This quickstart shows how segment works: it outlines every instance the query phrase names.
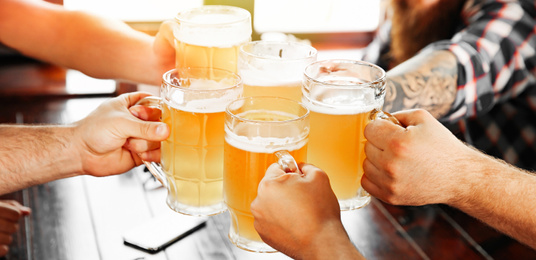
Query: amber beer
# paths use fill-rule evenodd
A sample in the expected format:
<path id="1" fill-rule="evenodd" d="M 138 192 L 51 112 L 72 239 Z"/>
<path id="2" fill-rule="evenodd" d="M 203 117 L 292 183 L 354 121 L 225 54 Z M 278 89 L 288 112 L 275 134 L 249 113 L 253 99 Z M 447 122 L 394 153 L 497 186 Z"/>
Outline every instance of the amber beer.
<path id="1" fill-rule="evenodd" d="M 206 111 L 189 111 L 183 108 L 177 108 L 164 101 L 162 113 L 162 121 L 172 128 L 170 137 L 161 143 L 161 163 L 169 183 L 175 183 L 169 187 L 171 195 L 177 203 L 201 208 L 214 206 L 222 203 L 223 161 L 223 147 L 224 133 L 223 129 L 224 119 L 224 110 Z"/>
<path id="2" fill-rule="evenodd" d="M 243 45 L 240 50 L 238 65 L 238 72 L 241 76 L 244 82 L 244 96 L 273 96 L 291 99 L 300 102 L 302 94 L 301 88 L 302 82 L 303 72 L 306 66 L 312 62 L 316 61 L 317 54 L 317 50 L 309 45 L 296 42 L 284 42 L 254 41 Z"/>
<path id="3" fill-rule="evenodd" d="M 369 121 L 371 111 L 382 107 L 384 99 L 385 72 L 377 66 L 366 62 L 347 60 L 327 60 L 313 63 L 306 67 L 303 88 L 303 103 L 311 112 L 310 121 L 311 125 L 310 140 L 308 147 L 308 161 L 324 170 L 329 176 L 332 188 L 338 198 L 341 210 L 352 210 L 366 206 L 370 201 L 370 196 L 361 186 L 361 179 L 363 175 L 363 163 L 366 157 L 364 150 L 365 141 L 364 130 Z"/>
<path id="4" fill-rule="evenodd" d="M 257 188 L 267 169 L 271 164 L 277 162 L 277 157 L 273 154 L 280 149 L 270 149 L 266 147 L 275 143 L 279 142 L 278 146 L 287 148 L 296 161 L 302 162 L 306 162 L 306 141 L 302 141 L 294 144 L 285 144 L 285 140 L 255 140 L 260 143 L 253 145 L 246 140 L 240 140 L 235 136 L 228 136 L 225 140 L 225 148 L 226 152 L 225 163 L 225 170 L 226 180 L 225 184 L 226 196 L 226 202 L 233 220 L 231 229 L 234 231 L 230 234 L 237 234 L 239 239 L 244 238 L 251 241 L 263 242 L 254 228 L 253 223 L 254 219 L 250 210 L 250 204 L 257 195 Z"/>
<path id="5" fill-rule="evenodd" d="M 364 136 L 364 129 L 369 121 L 369 115 L 372 108 L 361 111 L 346 111 L 347 113 L 335 110 L 323 109 L 315 106 L 310 103 L 305 103 L 311 112 L 310 119 L 311 128 L 310 135 L 310 140 L 308 156 L 309 161 L 328 173 L 332 188 L 339 200 L 344 201 L 350 200 L 361 194 L 366 196 L 360 196 L 363 204 L 368 203 L 369 197 L 360 191 L 361 183 L 361 178 L 363 174 L 363 162 L 365 158 L 364 147 L 366 140 Z"/>
<path id="6" fill-rule="evenodd" d="M 175 38 L 176 60 L 176 68 L 199 67 L 218 68 L 236 72 L 237 68 L 237 58 L 240 45 L 250 41 L 252 32 L 251 23 L 251 14 L 246 10 L 241 8 L 229 6 L 204 6 L 178 13 L 175 20 L 179 24 L 174 33 Z"/>
<path id="7" fill-rule="evenodd" d="M 307 109 L 297 102 L 291 100 L 272 97 L 249 97 L 232 102 L 227 109 L 225 124 L 224 164 L 224 199 L 231 216 L 231 223 L 229 235 L 231 242 L 243 249 L 255 252 L 275 252 L 272 248 L 264 243 L 255 230 L 253 223 L 254 219 L 250 209 L 250 205 L 257 195 L 257 188 L 264 175 L 267 168 L 273 163 L 278 161 L 274 153 L 283 150 L 288 152 L 298 162 L 306 162 L 307 140 L 309 125 Z"/>
<path id="8" fill-rule="evenodd" d="M 242 93 L 242 83 L 240 77 L 235 73 L 225 70 L 209 68 L 190 68 L 178 70 L 174 69 L 165 73 L 160 91 L 162 98 L 152 97 L 143 98 L 141 104 L 145 105 L 156 106 L 162 110 L 162 121 L 170 127 L 170 137 L 161 143 L 161 164 L 144 162 L 153 175 L 162 182 L 168 192 L 166 202 L 171 209 L 182 214 L 197 216 L 207 216 L 217 214 L 227 210 L 223 200 L 223 153 L 225 108 L 232 101 L 240 97 Z M 145 104 L 144 100 L 154 102 Z"/>

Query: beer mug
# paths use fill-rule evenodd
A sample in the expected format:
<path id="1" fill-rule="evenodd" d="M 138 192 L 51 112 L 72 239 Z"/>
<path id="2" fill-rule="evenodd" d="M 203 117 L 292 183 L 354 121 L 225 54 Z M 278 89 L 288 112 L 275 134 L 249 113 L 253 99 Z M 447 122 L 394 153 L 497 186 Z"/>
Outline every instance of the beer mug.
<path id="1" fill-rule="evenodd" d="M 246 97 L 232 102 L 226 109 L 225 122 L 224 167 L 224 200 L 231 216 L 231 224 L 229 234 L 230 241 L 240 248 L 254 252 L 276 252 L 273 248 L 264 243 L 254 228 L 254 219 L 250 209 L 250 205 L 257 195 L 257 188 L 267 169 L 274 162 L 288 162 L 292 158 L 299 162 L 305 162 L 309 128 L 309 111 L 299 103 L 292 100 L 274 97 Z M 298 169 L 295 163 L 282 168 L 287 170 Z"/>
<path id="2" fill-rule="evenodd" d="M 308 149 L 308 161 L 322 169 L 328 174 L 332 188 L 338 199 L 341 210 L 352 210 L 366 206 L 370 201 L 370 196 L 361 186 L 361 178 L 363 174 L 363 162 L 365 158 L 364 148 L 366 140 L 364 136 L 364 128 L 371 119 L 380 118 L 386 118 L 398 122 L 393 116 L 381 111 L 384 102 L 385 90 L 385 72 L 382 68 L 367 62 L 347 60 L 326 60 L 313 63 L 305 68 L 303 86 L 303 103 L 311 112 L 310 120 L 311 128 Z"/>
<path id="3" fill-rule="evenodd" d="M 302 94 L 301 88 L 303 71 L 307 65 L 315 61 L 317 57 L 317 50 L 309 45 L 296 42 L 282 42 L 256 41 L 244 44 L 240 49 L 238 60 L 238 72 L 244 83 L 244 96 L 277 96 L 292 99 L 300 102 Z"/>
<path id="4" fill-rule="evenodd" d="M 150 171 L 165 187 L 168 192 L 166 202 L 171 209 L 179 213 L 195 216 L 205 216 L 217 214 L 227 210 L 223 201 L 223 152 L 225 108 L 232 101 L 240 97 L 242 93 L 242 80 L 237 74 L 226 70 L 205 68 L 190 68 L 181 70 L 174 69 L 167 72 L 163 75 L 163 80 L 160 90 L 161 97 L 146 97 L 137 104 L 161 108 L 162 114 L 161 121 L 167 124 L 170 129 L 170 137 L 161 143 L 161 164 L 144 162 Z"/>
<path id="5" fill-rule="evenodd" d="M 201 67 L 218 68 L 236 72 L 237 67 L 236 63 L 240 45 L 247 42 L 251 41 L 252 28 L 251 25 L 251 14 L 247 10 L 237 7 L 217 5 L 209 5 L 191 9 L 178 13 L 175 19 L 178 26 L 174 29 L 174 33 L 176 54 L 176 68 Z"/>

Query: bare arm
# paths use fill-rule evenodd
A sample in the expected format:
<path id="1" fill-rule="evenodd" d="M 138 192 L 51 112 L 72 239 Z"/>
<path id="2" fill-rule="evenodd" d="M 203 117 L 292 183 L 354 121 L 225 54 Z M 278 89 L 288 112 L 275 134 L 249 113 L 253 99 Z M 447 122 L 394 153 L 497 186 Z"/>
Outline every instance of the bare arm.
<path id="1" fill-rule="evenodd" d="M 76 152 L 71 141 L 73 138 L 73 127 L 41 126 L 20 126 L 13 125 L 9 126 L 0 126 L 0 134 L 2 141 L 0 144 L 0 194 L 9 193 L 27 187 L 61 178 L 70 177 L 81 170 L 80 160 L 76 160 L 72 157 Z"/>
<path id="2" fill-rule="evenodd" d="M 21 0 L 0 0 L 0 41 L 28 56 L 59 65 L 79 70 L 93 77 L 102 78 L 124 79 L 139 82 L 158 85 L 161 80 L 161 75 L 167 70 L 172 68 L 174 64 L 174 52 L 169 44 L 163 44 L 166 40 L 159 37 L 157 42 L 153 37 L 133 29 L 121 21 L 109 19 L 78 11 L 69 11 L 60 6 L 43 1 Z"/>
<path id="3" fill-rule="evenodd" d="M 160 141 L 166 139 L 169 134 L 169 130 L 165 123 L 157 122 L 147 122 L 134 117 L 129 109 L 140 99 L 149 94 L 137 93 L 130 93 L 112 99 L 104 103 L 84 119 L 68 126 L 34 126 L 4 125 L 0 126 L 0 194 L 4 194 L 34 185 L 68 177 L 84 174 L 95 176 L 106 176 L 123 173 L 140 164 L 142 159 L 150 161 L 158 161 L 160 157 Z M 132 107 L 145 120 L 158 120 L 159 115 L 144 112 L 140 107 Z"/>
<path id="4" fill-rule="evenodd" d="M 435 51 L 431 53 L 419 54 L 387 72 L 387 89 L 384 107 L 386 111 L 393 112 L 406 109 L 422 108 L 430 112 L 434 117 L 439 118 L 447 113 L 450 109 L 456 97 L 457 83 L 457 68 L 456 59 L 454 55 L 448 51 Z"/>
<path id="5" fill-rule="evenodd" d="M 500 231 L 536 249 L 536 195 L 534 191 L 536 186 L 536 175 L 511 166 L 500 160 L 491 157 L 464 144 L 428 113 L 423 110 L 413 110 L 394 114 L 406 128 L 395 125 L 385 120 L 379 120 L 369 123 L 364 132 L 368 141 L 365 147 L 367 158 L 364 164 L 365 173 L 362 180 L 363 187 L 372 195 L 389 203 L 397 205 L 418 205 L 442 203 L 455 207 L 477 218 Z"/>
<path id="6" fill-rule="evenodd" d="M 459 209 L 527 245 L 536 248 L 536 195 L 534 191 L 536 186 L 536 175 L 510 165 L 504 162 L 479 153 L 475 155 L 481 162 L 468 169 L 472 171 L 469 178 L 464 179 L 471 188 L 462 193 L 459 199 L 451 201 L 450 205 Z"/>

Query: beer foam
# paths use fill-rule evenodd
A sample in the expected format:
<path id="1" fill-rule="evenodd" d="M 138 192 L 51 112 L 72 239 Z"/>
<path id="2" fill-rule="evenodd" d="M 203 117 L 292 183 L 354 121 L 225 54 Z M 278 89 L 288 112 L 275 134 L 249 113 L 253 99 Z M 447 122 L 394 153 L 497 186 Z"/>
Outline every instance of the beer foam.
<path id="1" fill-rule="evenodd" d="M 228 88 L 234 85 L 232 84 L 236 81 L 233 79 L 223 79 L 220 81 L 205 79 L 198 79 L 192 78 L 194 79 L 189 79 L 187 83 L 189 83 L 188 86 L 184 86 L 185 84 L 186 83 L 181 83 L 182 87 L 187 87 L 188 89 L 197 90 L 211 90 L 224 89 Z"/>
<path id="2" fill-rule="evenodd" d="M 258 137 L 260 136 L 252 137 L 240 136 L 235 134 L 231 132 L 226 129 L 225 140 L 228 144 L 242 150 L 251 152 L 260 153 L 268 153 L 268 154 L 283 150 L 292 151 L 297 150 L 301 148 L 307 144 L 307 139 L 297 140 L 294 138 L 286 137 L 288 138 L 276 138 Z"/>
<path id="3" fill-rule="evenodd" d="M 301 84 L 301 73 L 291 73 L 288 75 L 284 75 L 285 70 L 275 71 L 266 71 L 251 69 L 253 70 L 241 70 L 239 69 L 242 80 L 245 85 L 254 86 L 279 86 L 286 85 L 295 86 Z"/>
<path id="4" fill-rule="evenodd" d="M 168 94 L 168 98 L 163 99 L 168 106 L 178 110 L 197 113 L 216 113 L 225 111 L 227 105 L 241 95 L 241 88 L 232 89 L 225 91 L 209 91 L 211 90 L 217 90 L 212 87 L 218 87 L 222 84 L 214 85 L 209 85 L 203 84 L 203 86 L 198 86 L 200 91 L 188 91 L 175 90 Z M 193 89 L 199 90 L 194 87 Z M 208 91 L 202 91 L 207 89 Z"/>
<path id="5" fill-rule="evenodd" d="M 192 16 L 184 25 L 181 25 L 181 29 L 175 31 L 175 38 L 180 41 L 188 44 L 209 47 L 215 47 L 226 48 L 236 46 L 249 41 L 251 38 L 252 31 L 249 20 L 235 25 L 226 25 L 229 23 L 238 22 L 244 18 L 241 17 L 237 18 L 236 16 L 229 14 L 208 14 L 200 14 L 196 16 Z M 205 26 L 191 26 L 190 28 L 189 22 Z"/>
<path id="6" fill-rule="evenodd" d="M 324 114 L 341 115 L 346 115 L 357 114 L 367 112 L 380 107 L 384 104 L 382 99 L 377 99 L 372 91 L 367 91 L 359 94 L 351 95 L 335 95 L 323 97 L 318 95 L 314 100 L 304 94 L 302 97 L 302 104 L 311 111 Z"/>

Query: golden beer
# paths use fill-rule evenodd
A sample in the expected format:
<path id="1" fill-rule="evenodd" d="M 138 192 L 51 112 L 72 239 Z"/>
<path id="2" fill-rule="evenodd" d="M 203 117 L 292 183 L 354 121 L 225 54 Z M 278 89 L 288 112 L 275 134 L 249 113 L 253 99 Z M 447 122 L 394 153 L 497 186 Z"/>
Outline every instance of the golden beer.
<path id="1" fill-rule="evenodd" d="M 312 106 L 308 106 L 311 112 L 310 117 L 310 123 L 311 127 L 309 139 L 308 154 L 308 158 L 309 162 L 324 170 L 328 175 L 330 179 L 330 183 L 334 192 L 339 200 L 345 200 L 354 198 L 361 187 L 361 178 L 363 174 L 363 162 L 365 158 L 364 147 L 366 140 L 364 136 L 364 128 L 368 124 L 370 111 L 351 114 L 332 114 L 321 111 Z"/>
<path id="2" fill-rule="evenodd" d="M 176 65 L 178 68 L 197 67 L 206 67 L 226 69 L 227 70 L 236 72 L 236 63 L 239 45 L 227 47 L 201 46 L 188 44 L 177 40 L 175 44 L 176 52 Z"/>
<path id="3" fill-rule="evenodd" d="M 178 70 L 174 69 L 167 72 L 163 75 L 163 82 L 160 89 L 161 98 L 152 96 L 143 98 L 138 104 L 158 108 L 162 111 L 161 121 L 167 124 L 170 130 L 169 138 L 161 142 L 161 163 L 144 162 L 147 167 L 154 177 L 158 179 L 168 191 L 166 202 L 171 209 L 182 214 L 197 216 L 208 216 L 224 212 L 226 207 L 223 201 L 223 154 L 225 109 L 228 104 L 241 96 L 243 88 L 241 78 L 234 72 L 211 68 L 190 68 Z"/>
<path id="4" fill-rule="evenodd" d="M 223 169 L 224 111 L 208 113 L 184 111 L 173 107 L 164 102 L 162 113 L 162 121 L 168 125 L 172 130 L 168 139 L 161 143 L 161 161 L 162 167 L 170 183 L 174 183 L 170 188 L 170 195 L 174 197 L 177 202 L 195 207 L 204 207 L 222 203 Z"/>
<path id="5" fill-rule="evenodd" d="M 290 84 L 282 85 L 263 86 L 244 84 L 244 97 L 261 96 L 274 96 L 286 98 L 298 101 L 301 101 L 302 92 L 301 89 L 301 81 Z"/>
<path id="6" fill-rule="evenodd" d="M 303 85 L 303 104 L 311 111 L 310 120 L 311 128 L 308 149 L 308 156 L 309 162 L 324 170 L 329 177 L 332 188 L 337 197 L 341 210 L 352 210 L 366 206 L 370 201 L 370 196 L 361 186 L 361 179 L 363 175 L 363 163 L 366 157 L 364 150 L 365 143 L 364 130 L 370 120 L 369 118 L 372 111 L 381 107 L 384 101 L 385 73 L 380 67 L 366 62 L 347 60 L 325 60 L 312 63 L 306 67 Z"/>
<path id="7" fill-rule="evenodd" d="M 176 18 L 178 26 L 174 33 L 175 38 L 176 60 L 176 64 L 177 68 L 197 67 L 216 68 L 228 70 L 233 72 L 237 72 L 237 59 L 240 45 L 250 41 L 252 32 L 250 13 L 246 10 L 241 8 L 229 6 L 204 6 L 179 13 Z"/>
<path id="8" fill-rule="evenodd" d="M 248 240 L 262 242 L 262 240 L 256 231 L 253 224 L 254 220 L 250 209 L 250 205 L 257 195 L 257 188 L 265 173 L 267 168 L 273 163 L 277 162 L 277 158 L 273 153 L 277 151 L 261 147 L 255 147 L 247 143 L 241 143 L 237 140 L 233 140 L 233 137 L 227 137 L 225 143 L 225 180 L 224 184 L 225 196 L 225 202 L 233 220 L 231 228 L 239 237 L 244 238 Z M 306 142 L 301 142 L 288 150 L 291 155 L 299 162 L 306 162 Z M 267 139 L 266 144 L 271 142 Z M 284 143 L 284 139 L 279 142 Z"/>
<path id="9" fill-rule="evenodd" d="M 293 100 L 274 97 L 250 97 L 236 100 L 227 107 L 225 123 L 224 166 L 224 199 L 231 216 L 231 224 L 229 234 L 230 241 L 242 249 L 255 252 L 274 252 L 275 250 L 264 243 L 254 228 L 254 220 L 250 207 L 252 201 L 256 198 L 258 185 L 264 176 L 267 169 L 271 164 L 278 162 L 275 152 L 286 151 L 298 162 L 305 162 L 309 130 L 309 111 L 301 104 Z"/>

